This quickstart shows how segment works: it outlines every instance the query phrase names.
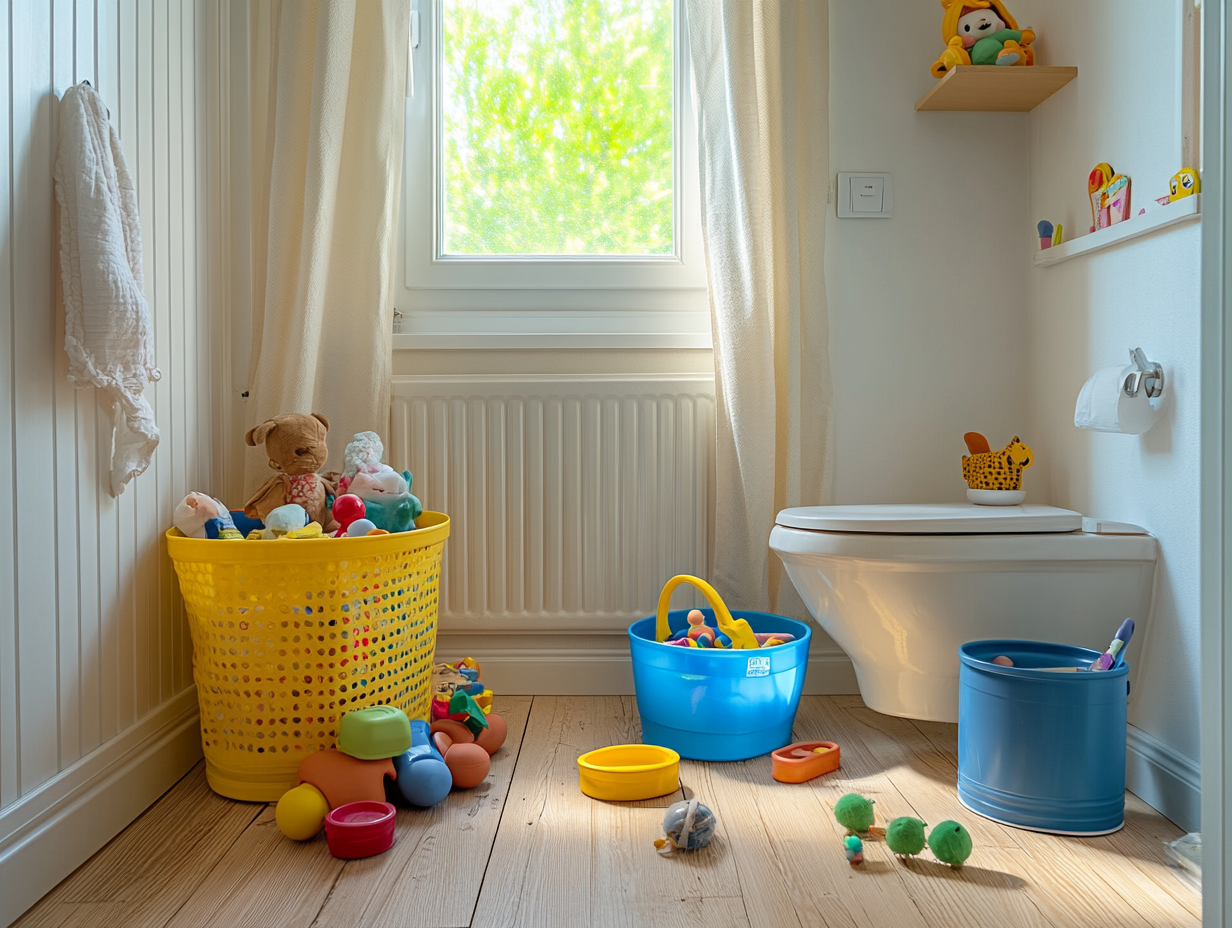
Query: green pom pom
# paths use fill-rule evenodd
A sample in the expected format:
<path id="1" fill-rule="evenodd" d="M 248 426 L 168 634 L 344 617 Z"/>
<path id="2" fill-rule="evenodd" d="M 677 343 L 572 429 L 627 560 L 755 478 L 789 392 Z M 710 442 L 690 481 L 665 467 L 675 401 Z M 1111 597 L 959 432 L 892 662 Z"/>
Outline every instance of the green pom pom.
<path id="1" fill-rule="evenodd" d="M 892 852 L 901 856 L 908 856 L 915 855 L 921 852 L 925 845 L 925 823 L 918 819 L 904 816 L 895 819 L 887 825 L 886 836 L 886 842 Z"/>
<path id="2" fill-rule="evenodd" d="M 957 822 L 945 821 L 936 826 L 928 837 L 928 845 L 937 859 L 954 867 L 961 866 L 972 852 L 973 844 L 969 831 Z"/>
<path id="3" fill-rule="evenodd" d="M 842 826 L 853 832 L 865 832 L 869 830 L 874 822 L 873 802 L 860 795 L 852 793 L 845 795 L 838 800 L 834 807 L 835 818 Z"/>

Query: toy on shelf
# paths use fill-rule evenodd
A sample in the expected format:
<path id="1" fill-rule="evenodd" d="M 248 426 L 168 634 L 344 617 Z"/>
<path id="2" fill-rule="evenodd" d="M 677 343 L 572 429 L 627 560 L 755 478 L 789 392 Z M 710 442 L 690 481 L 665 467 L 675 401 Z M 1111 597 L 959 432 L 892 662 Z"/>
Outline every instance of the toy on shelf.
<path id="1" fill-rule="evenodd" d="M 771 752 L 772 768 L 772 775 L 775 780 L 787 783 L 802 783 L 838 769 L 840 765 L 840 745 L 826 741 L 808 741 L 795 743 Z"/>
<path id="2" fill-rule="evenodd" d="M 1055 246 L 1063 244 L 1064 240 L 1063 235 L 1063 225 L 1060 223 L 1056 223 L 1054 229 L 1052 237 L 1052 244 Z"/>
<path id="3" fill-rule="evenodd" d="M 947 47 L 930 68 L 930 73 L 939 80 L 955 67 L 963 65 L 1031 66 L 1035 63 L 1033 44 L 1036 34 L 1030 29 L 1019 30 L 1017 23 L 1001 0 L 940 0 L 943 7 L 942 37 Z"/>
<path id="4" fill-rule="evenodd" d="M 1022 472 L 1034 463 L 1034 452 L 1016 436 L 1003 449 L 994 452 L 990 448 L 987 440 L 981 433 L 969 432 L 963 436 L 970 454 L 962 456 L 962 473 L 968 487 L 967 494 L 969 500 L 980 505 L 1018 505 L 1025 499 L 1025 492 L 1022 488 Z"/>
<path id="5" fill-rule="evenodd" d="M 246 433 L 245 440 L 249 446 L 265 445 L 270 467 L 279 472 L 257 490 L 244 506 L 245 513 L 251 518 L 265 520 L 271 511 L 287 503 L 297 503 L 307 511 L 311 521 L 319 523 L 325 531 L 332 532 L 337 528 L 328 511 L 327 498 L 335 493 L 333 484 L 318 473 L 328 458 L 326 439 L 329 423 L 325 416 L 315 413 L 311 415 L 292 414 L 273 417 Z"/>
<path id="6" fill-rule="evenodd" d="M 855 867 L 863 863 L 863 844 L 861 839 L 858 835 L 850 834 L 843 838 L 844 849 L 847 859 L 850 864 Z"/>
<path id="7" fill-rule="evenodd" d="M 237 528 L 229 510 L 218 500 L 198 492 L 189 492 L 176 507 L 173 518 L 173 524 L 185 537 L 204 539 L 242 540 L 244 536 Z"/>
<path id="8" fill-rule="evenodd" d="M 667 808 L 663 823 L 665 837 L 658 839 L 654 842 L 656 849 L 670 853 L 676 850 L 697 850 L 708 846 L 713 836 L 717 823 L 715 816 L 709 808 L 695 798 L 676 802 Z"/>
<path id="9" fill-rule="evenodd" d="M 403 799 L 413 805 L 426 808 L 436 805 L 448 795 L 453 785 L 453 776 L 443 757 L 434 745 L 428 723 L 421 720 L 411 720 L 412 745 L 404 752 L 394 757 L 393 762 L 397 776 L 395 784 L 387 784 L 387 796 L 391 788 L 396 788 Z"/>
<path id="10" fill-rule="evenodd" d="M 625 744 L 606 747 L 585 753 L 577 759 L 580 789 L 586 796 L 607 801 L 634 801 L 650 799 L 669 794 L 679 789 L 679 767 L 680 755 L 672 749 L 650 744 Z"/>
<path id="11" fill-rule="evenodd" d="M 873 826 L 875 821 L 874 807 L 874 801 L 855 793 L 850 793 L 841 797 L 834 805 L 834 815 L 839 824 L 852 833 L 868 833 Z"/>
<path id="12" fill-rule="evenodd" d="M 928 847 L 939 861 L 956 868 L 962 866 L 972 853 L 973 843 L 970 833 L 959 823 L 952 821 L 944 821 L 934 828 L 928 838 Z"/>
<path id="13" fill-rule="evenodd" d="M 1090 202 L 1092 217 L 1091 232 L 1104 228 L 1109 225 L 1107 209 L 1107 192 L 1109 184 L 1115 175 L 1114 171 L 1111 165 L 1107 163 L 1100 163 L 1093 168 L 1088 177 L 1088 195 Z"/>
<path id="14" fill-rule="evenodd" d="M 886 828 L 886 842 L 891 852 L 901 857 L 911 857 L 920 853 L 926 845 L 925 829 L 927 824 L 916 818 L 908 816 L 904 816 L 892 820 Z"/>
<path id="15" fill-rule="evenodd" d="M 1109 181 L 1105 196 L 1107 205 L 1109 225 L 1114 225 L 1131 217 L 1131 179 L 1125 175 L 1117 174 Z"/>
<path id="16" fill-rule="evenodd" d="M 1041 250 L 1050 248 L 1053 243 L 1054 226 L 1049 220 L 1042 220 L 1037 223 L 1037 228 Z"/>

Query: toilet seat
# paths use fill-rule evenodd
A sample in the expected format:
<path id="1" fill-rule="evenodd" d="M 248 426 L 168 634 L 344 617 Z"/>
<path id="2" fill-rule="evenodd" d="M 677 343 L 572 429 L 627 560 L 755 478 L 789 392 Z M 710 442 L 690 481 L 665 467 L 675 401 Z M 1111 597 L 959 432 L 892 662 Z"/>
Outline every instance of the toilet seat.
<path id="1" fill-rule="evenodd" d="M 861 534 L 924 535 L 956 535 L 1068 533 L 1083 529 L 1083 516 L 1078 512 L 1042 505 L 1023 505 L 1003 507 L 981 506 L 968 503 L 937 504 L 844 505 L 789 508 L 779 513 L 775 522 L 780 526 L 807 531 Z"/>

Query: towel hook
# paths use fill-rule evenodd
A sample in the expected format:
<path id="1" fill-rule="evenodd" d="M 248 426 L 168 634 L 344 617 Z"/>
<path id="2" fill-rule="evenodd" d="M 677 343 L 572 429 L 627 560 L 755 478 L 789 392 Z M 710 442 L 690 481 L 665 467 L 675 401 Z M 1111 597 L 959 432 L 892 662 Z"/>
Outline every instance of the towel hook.
<path id="1" fill-rule="evenodd" d="M 1145 388 L 1148 398 L 1156 398 L 1162 395 L 1164 384 L 1164 376 L 1162 368 L 1158 363 L 1148 360 L 1141 348 L 1130 349 L 1131 362 L 1138 368 L 1127 376 L 1122 389 L 1128 397 L 1136 397 L 1140 388 Z"/>

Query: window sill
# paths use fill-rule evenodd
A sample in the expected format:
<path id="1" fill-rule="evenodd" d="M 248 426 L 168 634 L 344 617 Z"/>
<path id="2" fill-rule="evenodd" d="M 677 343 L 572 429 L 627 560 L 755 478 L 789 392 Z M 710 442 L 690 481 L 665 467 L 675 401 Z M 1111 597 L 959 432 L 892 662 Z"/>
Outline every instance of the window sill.
<path id="1" fill-rule="evenodd" d="M 409 312 L 392 338 L 394 350 L 573 349 L 712 349 L 709 312 L 563 312 L 455 311 L 451 312 Z"/>

